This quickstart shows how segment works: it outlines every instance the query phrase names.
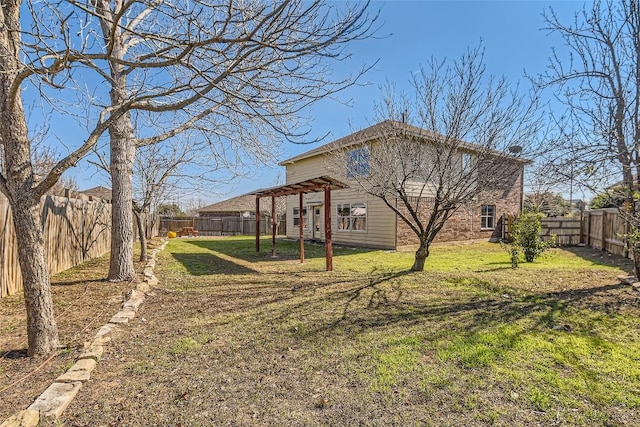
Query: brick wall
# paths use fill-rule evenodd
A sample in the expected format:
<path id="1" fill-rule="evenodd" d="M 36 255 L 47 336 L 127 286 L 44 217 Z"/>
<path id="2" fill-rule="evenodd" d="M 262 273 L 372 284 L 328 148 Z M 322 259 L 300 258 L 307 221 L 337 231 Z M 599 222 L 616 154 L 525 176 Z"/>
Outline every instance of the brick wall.
<path id="1" fill-rule="evenodd" d="M 501 236 L 502 224 L 500 220 L 503 215 L 513 215 L 519 212 L 522 195 L 522 176 L 520 173 L 518 178 L 513 180 L 511 186 L 507 189 L 484 191 L 473 201 L 461 206 L 447 222 L 436 238 L 435 242 L 454 241 L 461 241 L 475 239 L 498 240 Z M 397 246 L 418 244 L 418 238 L 408 225 L 397 216 Z M 481 230 L 481 205 L 496 205 L 496 225 L 494 230 Z M 433 206 L 433 199 L 424 198 L 421 202 L 420 216 L 422 220 L 426 222 Z M 400 210 L 406 210 L 399 201 Z"/>

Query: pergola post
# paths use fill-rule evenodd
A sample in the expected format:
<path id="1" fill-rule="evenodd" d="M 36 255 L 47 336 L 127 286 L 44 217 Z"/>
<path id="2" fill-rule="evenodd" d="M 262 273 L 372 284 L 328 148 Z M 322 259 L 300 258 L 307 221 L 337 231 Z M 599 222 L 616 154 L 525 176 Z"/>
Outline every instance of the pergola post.
<path id="1" fill-rule="evenodd" d="M 300 244 L 299 242 L 300 250 L 300 263 L 304 263 L 305 258 L 304 249 L 304 229 L 303 231 L 304 226 L 303 205 L 303 192 L 299 192 L 299 228 Z"/>
<path id="2" fill-rule="evenodd" d="M 325 243 L 326 265 L 326 271 L 333 271 L 332 257 L 333 258 L 332 246 L 331 225 L 331 185 L 326 185 L 324 189 L 324 212 L 325 234 Z"/>
<path id="3" fill-rule="evenodd" d="M 277 225 L 276 216 L 275 196 L 272 195 L 271 199 L 272 205 L 271 213 L 272 225 L 272 240 L 271 257 L 273 258 L 277 257 L 276 252 L 276 229 Z"/>
<path id="4" fill-rule="evenodd" d="M 288 184 L 267 189 L 260 190 L 252 194 L 256 196 L 256 252 L 260 252 L 260 207 L 259 198 L 272 196 L 272 257 L 276 256 L 276 244 L 277 223 L 275 209 L 275 198 L 279 197 L 292 196 L 298 193 L 299 207 L 300 262 L 305 263 L 304 238 L 304 231 L 305 223 L 303 203 L 304 193 L 314 193 L 324 191 L 325 244 L 326 270 L 333 271 L 333 255 L 331 229 L 331 190 L 348 188 L 348 186 L 328 176 L 320 176 L 320 177 L 309 179 L 295 183 Z"/>
<path id="5" fill-rule="evenodd" d="M 255 213 L 256 221 L 256 243 L 255 241 L 256 252 L 260 252 L 260 197 L 256 195 L 256 209 Z"/>

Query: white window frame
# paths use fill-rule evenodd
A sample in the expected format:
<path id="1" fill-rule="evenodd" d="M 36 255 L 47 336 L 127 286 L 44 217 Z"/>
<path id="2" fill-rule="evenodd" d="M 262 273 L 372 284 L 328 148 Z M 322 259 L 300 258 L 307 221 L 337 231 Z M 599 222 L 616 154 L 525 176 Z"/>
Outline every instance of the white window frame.
<path id="1" fill-rule="evenodd" d="M 481 207 L 480 219 L 481 223 L 481 230 L 495 230 L 496 224 L 496 205 L 487 204 L 483 204 Z"/>
<path id="2" fill-rule="evenodd" d="M 461 155 L 462 173 L 467 174 L 471 172 L 473 167 L 473 156 L 471 153 L 467 152 L 462 152 Z"/>
<path id="3" fill-rule="evenodd" d="M 368 207 L 366 203 L 362 202 L 355 202 L 351 203 L 341 203 L 337 205 L 336 210 L 337 226 L 336 230 L 339 232 L 366 233 L 368 225 Z M 363 219 L 364 227 L 363 229 L 353 229 L 357 221 Z M 354 209 L 358 209 L 359 208 L 364 209 L 364 215 L 358 215 Z M 346 225 L 347 228 L 341 227 L 341 225 Z M 348 216 L 343 214 L 348 211 Z"/>
<path id="4" fill-rule="evenodd" d="M 293 227 L 298 228 L 299 228 L 300 219 L 299 212 L 299 208 L 297 207 L 293 207 L 292 215 L 293 223 Z M 303 213 L 303 229 L 308 229 L 308 211 L 307 207 L 302 207 Z M 296 225 L 296 219 L 298 223 Z"/>

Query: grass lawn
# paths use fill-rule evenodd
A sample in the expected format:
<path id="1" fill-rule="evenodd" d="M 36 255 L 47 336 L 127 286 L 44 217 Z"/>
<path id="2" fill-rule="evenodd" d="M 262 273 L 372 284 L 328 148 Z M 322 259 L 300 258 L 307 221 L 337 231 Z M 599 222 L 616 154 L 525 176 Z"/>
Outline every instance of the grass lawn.
<path id="1" fill-rule="evenodd" d="M 62 425 L 137 425 L 210 426 L 217 425 L 314 426 L 392 425 L 477 426 L 565 425 L 606 426 L 640 425 L 640 293 L 615 279 L 629 270 L 627 260 L 585 248 L 551 250 L 535 263 L 511 269 L 508 254 L 497 243 L 441 244 L 433 247 L 424 272 L 408 273 L 413 253 L 334 248 L 334 272 L 325 272 L 323 246 L 306 245 L 307 263 L 299 264 L 296 242 L 278 241 L 279 259 L 271 259 L 268 239 L 262 240 L 263 252 L 256 255 L 251 237 L 173 239 L 159 257 L 155 272 L 161 283 L 140 310 L 139 316 L 111 343 L 105 358 L 62 418 Z"/>

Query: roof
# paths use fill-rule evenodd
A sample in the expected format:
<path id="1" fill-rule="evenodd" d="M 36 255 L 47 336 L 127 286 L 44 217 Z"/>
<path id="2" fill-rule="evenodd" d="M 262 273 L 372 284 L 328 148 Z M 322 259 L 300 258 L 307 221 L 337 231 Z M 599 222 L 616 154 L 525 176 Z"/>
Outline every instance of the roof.
<path id="1" fill-rule="evenodd" d="M 98 186 L 85 190 L 79 191 L 79 193 L 84 195 L 102 199 L 107 200 L 112 200 L 112 190 L 103 186 Z"/>
<path id="2" fill-rule="evenodd" d="M 288 159 L 282 161 L 278 164 L 281 166 L 315 156 L 331 152 L 338 149 L 367 142 L 402 130 L 403 134 L 425 140 L 435 141 L 440 140 L 444 141 L 448 138 L 441 134 L 405 123 L 392 120 L 386 120 L 379 123 L 348 135 L 336 140 Z M 484 149 L 479 145 L 459 140 L 458 143 L 461 148 L 471 151 L 478 151 Z M 530 160 L 509 155 L 513 160 L 525 163 L 531 163 Z M 505 155 L 503 153 L 496 151 L 496 154 Z"/>
<path id="3" fill-rule="evenodd" d="M 252 194 L 245 194 L 212 204 L 199 209 L 198 212 L 243 212 L 247 211 L 254 212 L 256 207 L 255 196 Z M 270 212 L 271 209 L 270 200 L 262 207 L 261 211 L 266 212 Z"/>
<path id="4" fill-rule="evenodd" d="M 327 186 L 329 186 L 333 190 L 348 188 L 346 184 L 327 176 L 318 177 L 295 183 L 288 184 L 270 188 L 257 190 L 250 195 L 258 197 L 265 197 L 272 196 L 277 197 L 303 193 L 324 191 Z"/>

